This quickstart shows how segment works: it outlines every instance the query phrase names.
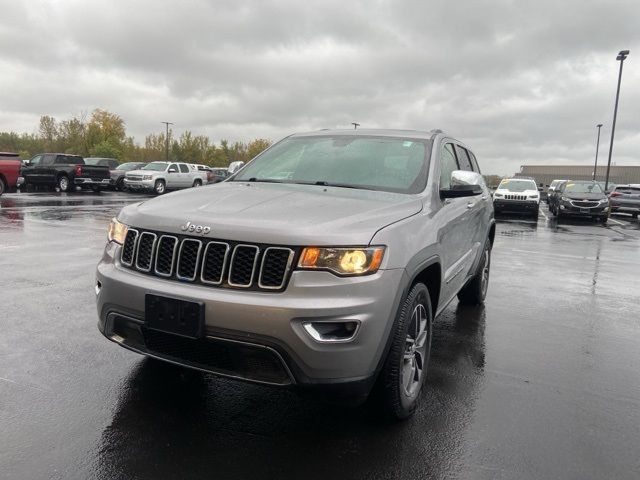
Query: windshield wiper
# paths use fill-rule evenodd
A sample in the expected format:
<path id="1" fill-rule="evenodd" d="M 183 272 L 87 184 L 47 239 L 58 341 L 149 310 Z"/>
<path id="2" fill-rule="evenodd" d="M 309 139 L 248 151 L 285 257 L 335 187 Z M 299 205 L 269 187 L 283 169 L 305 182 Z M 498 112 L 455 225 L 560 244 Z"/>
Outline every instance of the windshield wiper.
<path id="1" fill-rule="evenodd" d="M 234 179 L 230 181 L 239 182 L 249 182 L 268 183 L 287 183 L 283 181 L 276 179 L 270 179 L 266 178 L 264 179 L 253 177 L 250 178 L 246 180 Z"/>
<path id="2" fill-rule="evenodd" d="M 371 190 L 376 190 L 376 188 L 366 186 L 362 185 L 357 185 L 340 183 L 336 183 L 324 181 L 317 181 L 312 184 L 316 185 L 333 187 L 344 188 L 356 189 Z"/>

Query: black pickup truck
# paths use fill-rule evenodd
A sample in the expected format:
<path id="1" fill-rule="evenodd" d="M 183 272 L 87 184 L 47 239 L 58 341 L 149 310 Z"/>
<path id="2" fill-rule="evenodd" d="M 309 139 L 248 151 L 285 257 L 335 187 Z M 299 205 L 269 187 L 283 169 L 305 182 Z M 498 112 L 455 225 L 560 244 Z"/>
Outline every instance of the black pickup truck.
<path id="1" fill-rule="evenodd" d="M 21 170 L 22 184 L 19 188 L 29 190 L 36 186 L 45 186 L 54 187 L 64 192 L 74 191 L 76 187 L 89 188 L 97 192 L 108 187 L 110 182 L 110 172 L 108 166 L 86 165 L 82 156 L 56 153 L 44 153 L 35 156 L 29 160 Z"/>

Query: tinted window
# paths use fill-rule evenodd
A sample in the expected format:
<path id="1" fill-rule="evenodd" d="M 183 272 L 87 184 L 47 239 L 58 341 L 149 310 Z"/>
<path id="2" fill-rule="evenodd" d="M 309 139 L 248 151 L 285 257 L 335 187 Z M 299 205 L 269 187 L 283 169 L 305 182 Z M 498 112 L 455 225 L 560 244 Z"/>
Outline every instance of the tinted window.
<path id="1" fill-rule="evenodd" d="M 452 144 L 448 143 L 443 146 L 441 150 L 441 161 L 440 184 L 440 189 L 449 189 L 451 180 L 451 173 L 454 171 L 459 169 L 457 161 L 454 153 L 454 149 Z"/>
<path id="2" fill-rule="evenodd" d="M 177 172 L 179 172 L 179 168 L 178 168 L 177 164 L 170 164 L 169 166 L 169 170 L 173 169 Z"/>
<path id="3" fill-rule="evenodd" d="M 53 165 L 56 158 L 56 156 L 54 155 L 44 155 L 41 161 L 41 164 L 44 165 Z"/>
<path id="4" fill-rule="evenodd" d="M 455 149 L 458 162 L 461 171 L 462 170 L 469 171 L 473 171 L 469 157 L 468 157 L 466 149 L 455 144 Z"/>
<path id="5" fill-rule="evenodd" d="M 40 164 L 42 160 L 42 156 L 40 155 L 33 157 L 30 161 L 31 165 L 36 165 Z"/>
<path id="6" fill-rule="evenodd" d="M 189 173 L 190 170 L 188 166 L 184 164 L 179 164 L 180 172 L 183 173 Z"/>
<path id="7" fill-rule="evenodd" d="M 467 152 L 470 158 L 472 166 L 474 171 L 478 173 L 481 173 L 475 155 L 469 150 L 467 150 Z"/>

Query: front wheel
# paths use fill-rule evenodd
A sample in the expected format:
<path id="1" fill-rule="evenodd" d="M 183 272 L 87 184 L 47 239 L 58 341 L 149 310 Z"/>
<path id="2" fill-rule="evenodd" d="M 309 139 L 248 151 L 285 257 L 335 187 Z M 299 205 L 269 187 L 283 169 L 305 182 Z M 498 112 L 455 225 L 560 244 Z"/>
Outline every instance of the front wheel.
<path id="1" fill-rule="evenodd" d="M 159 195 L 165 193 L 166 189 L 166 185 L 164 181 L 162 180 L 157 180 L 154 185 L 154 192 Z"/>
<path id="2" fill-rule="evenodd" d="M 488 288 L 491 260 L 491 241 L 487 239 L 484 246 L 481 260 L 476 273 L 458 293 L 458 298 L 461 303 L 467 305 L 479 305 L 484 302 Z"/>
<path id="3" fill-rule="evenodd" d="M 428 288 L 422 283 L 417 283 L 412 288 L 401 305 L 398 320 L 393 335 L 391 347 L 382 370 L 378 379 L 377 388 L 385 413 L 393 418 L 398 420 L 407 418 L 413 414 L 417 407 L 421 390 L 426 376 L 430 355 L 432 332 L 432 309 Z"/>
<path id="4" fill-rule="evenodd" d="M 193 187 L 199 187 L 203 185 L 202 180 L 198 179 L 196 179 L 195 181 L 194 179 Z"/>

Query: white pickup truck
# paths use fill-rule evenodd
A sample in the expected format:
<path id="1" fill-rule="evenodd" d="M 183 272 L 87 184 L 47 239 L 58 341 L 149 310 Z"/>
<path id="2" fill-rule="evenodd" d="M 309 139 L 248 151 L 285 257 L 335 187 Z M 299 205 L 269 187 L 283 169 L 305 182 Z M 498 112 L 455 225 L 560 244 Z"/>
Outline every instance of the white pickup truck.
<path id="1" fill-rule="evenodd" d="M 201 186 L 206 183 L 206 177 L 203 173 L 193 169 L 187 163 L 175 162 L 166 162 L 157 161 L 149 163 L 140 169 L 127 172 L 124 181 L 126 187 L 133 191 L 152 191 L 158 194 L 162 194 L 169 190 Z"/>

